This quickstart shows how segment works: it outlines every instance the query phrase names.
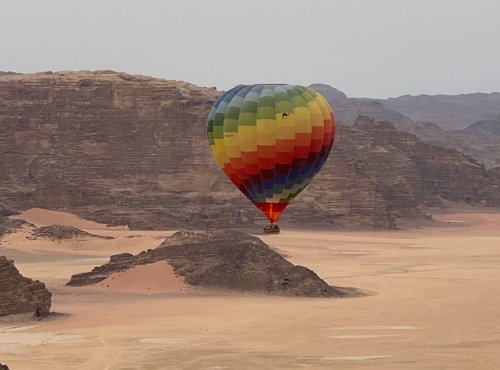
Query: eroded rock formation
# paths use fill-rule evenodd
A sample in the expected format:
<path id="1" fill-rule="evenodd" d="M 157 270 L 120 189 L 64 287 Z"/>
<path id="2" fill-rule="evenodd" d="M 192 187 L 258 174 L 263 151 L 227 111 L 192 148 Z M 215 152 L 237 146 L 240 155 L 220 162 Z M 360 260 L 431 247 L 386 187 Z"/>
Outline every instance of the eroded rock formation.
<path id="1" fill-rule="evenodd" d="M 51 301 L 51 294 L 43 283 L 38 281 L 34 281 L 21 275 L 12 261 L 3 256 L 0 256 L 0 316 L 5 315 L 21 313 L 32 313 L 38 317 L 45 316 L 50 313 Z"/>
<path id="2" fill-rule="evenodd" d="M 184 231 L 176 233 L 162 243 L 158 248 L 142 252 L 136 256 L 126 253 L 112 256 L 109 263 L 95 268 L 91 272 L 73 275 L 67 286 L 83 286 L 97 283 L 105 279 L 113 273 L 126 270 L 138 265 L 143 265 L 165 260 L 173 267 L 175 273 L 185 278 L 186 283 L 193 286 L 265 293 L 269 294 L 293 296 L 322 297 L 353 295 L 360 294 L 355 290 L 330 286 L 309 269 L 301 266 L 296 266 L 287 261 L 259 238 L 238 231 L 207 231 L 203 232 Z"/>
<path id="3" fill-rule="evenodd" d="M 65 225 L 49 225 L 51 226 L 46 226 L 35 229 L 32 234 L 35 237 L 47 238 L 53 240 L 60 240 L 71 239 L 81 237 L 90 237 L 106 239 L 114 239 L 110 236 L 104 236 L 93 234 L 87 232 L 71 226 Z"/>

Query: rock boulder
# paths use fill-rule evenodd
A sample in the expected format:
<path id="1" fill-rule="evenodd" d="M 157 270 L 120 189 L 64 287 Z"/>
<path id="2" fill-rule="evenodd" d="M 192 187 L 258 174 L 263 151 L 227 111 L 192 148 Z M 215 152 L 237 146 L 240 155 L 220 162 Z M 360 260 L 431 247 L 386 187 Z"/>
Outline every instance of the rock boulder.
<path id="1" fill-rule="evenodd" d="M 51 294 L 43 283 L 39 281 L 34 281 L 21 275 L 12 261 L 3 256 L 0 256 L 0 316 L 5 315 L 21 313 L 32 313 L 38 317 L 46 316 L 50 313 L 51 301 Z"/>

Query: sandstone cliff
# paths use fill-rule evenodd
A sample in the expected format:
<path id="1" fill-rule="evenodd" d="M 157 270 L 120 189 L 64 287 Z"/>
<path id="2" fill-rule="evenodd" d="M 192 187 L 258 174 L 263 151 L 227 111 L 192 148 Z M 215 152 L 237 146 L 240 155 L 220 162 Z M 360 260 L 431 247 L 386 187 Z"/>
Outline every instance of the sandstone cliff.
<path id="1" fill-rule="evenodd" d="M 19 313 L 32 313 L 37 316 L 45 316 L 49 314 L 51 305 L 51 294 L 47 289 L 44 284 L 38 281 L 34 281 L 28 278 L 22 276 L 14 265 L 13 261 L 8 260 L 5 256 L 0 256 L 0 316 Z"/>
<path id="2" fill-rule="evenodd" d="M 224 176 L 213 160 L 206 139 L 206 115 L 219 92 L 186 83 L 106 71 L 89 72 L 83 71 L 0 76 L 0 91 L 0 200 L 22 210 L 32 207 L 67 210 L 88 218 L 113 225 L 126 224 L 133 228 L 207 228 L 262 224 L 265 218 Z M 374 122 L 353 128 L 339 126 L 337 139 L 331 157 L 309 187 L 288 207 L 281 220 L 285 224 L 326 227 L 355 225 L 360 226 L 395 227 L 400 218 L 420 217 L 419 207 L 432 197 L 491 204 L 496 204 L 497 200 L 485 198 L 491 194 L 475 187 L 497 181 L 483 168 L 455 151 L 447 151 L 444 157 L 436 156 L 440 151 L 434 147 L 426 146 L 413 136 L 391 128 L 383 131 Z M 470 172 L 479 182 L 474 186 L 464 183 L 462 174 Z M 425 166 L 441 167 L 429 176 Z M 382 171 L 389 171 L 391 177 L 384 176 Z M 481 173 L 487 180 L 477 178 Z"/>
<path id="3" fill-rule="evenodd" d="M 95 284 L 105 279 L 112 273 L 129 269 L 135 266 L 149 264 L 164 260 L 172 266 L 176 274 L 185 278 L 186 283 L 193 286 L 265 293 L 269 294 L 293 296 L 322 297 L 358 295 L 357 290 L 331 287 L 312 271 L 302 266 L 296 266 L 287 261 L 260 239 L 241 232 L 233 231 L 220 231 L 188 232 L 184 231 L 176 233 L 162 243 L 158 248 L 146 251 L 134 256 L 128 253 L 112 256 L 108 264 L 94 268 L 91 272 L 74 275 L 66 285 L 77 286 Z"/>

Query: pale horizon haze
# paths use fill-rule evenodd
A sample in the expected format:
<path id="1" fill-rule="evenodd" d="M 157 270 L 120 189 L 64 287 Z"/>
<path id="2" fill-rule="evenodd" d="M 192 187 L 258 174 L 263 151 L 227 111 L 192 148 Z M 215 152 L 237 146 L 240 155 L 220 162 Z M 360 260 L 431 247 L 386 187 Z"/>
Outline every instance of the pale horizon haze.
<path id="1" fill-rule="evenodd" d="M 241 83 L 271 83 L 282 82 L 299 84 L 326 83 L 343 91 L 350 97 L 386 98 L 409 94 L 452 94 L 500 91 L 500 2 L 495 0 L 466 1 L 462 0 L 301 0 L 258 0 L 248 1 L 222 0 L 202 1 L 186 0 L 169 1 L 93 0 L 76 2 L 59 0 L 38 1 L 32 0 L 8 1 L 0 0 L 0 32 L 1 48 L 0 71 L 31 72 L 69 70 L 98 70 L 107 69 L 189 82 L 202 86 L 214 86 L 223 91 Z"/>

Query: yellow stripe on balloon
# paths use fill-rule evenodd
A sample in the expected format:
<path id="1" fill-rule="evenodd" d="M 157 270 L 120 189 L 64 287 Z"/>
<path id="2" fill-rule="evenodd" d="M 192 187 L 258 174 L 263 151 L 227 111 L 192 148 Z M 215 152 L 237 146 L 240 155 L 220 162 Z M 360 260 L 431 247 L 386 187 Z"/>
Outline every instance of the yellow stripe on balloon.
<path id="1" fill-rule="evenodd" d="M 296 133 L 311 133 L 311 115 L 309 109 L 306 107 L 295 107 L 293 111 L 295 117 L 295 121 Z"/>

